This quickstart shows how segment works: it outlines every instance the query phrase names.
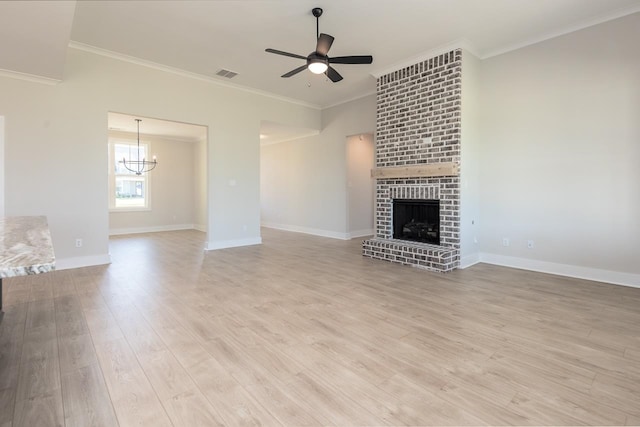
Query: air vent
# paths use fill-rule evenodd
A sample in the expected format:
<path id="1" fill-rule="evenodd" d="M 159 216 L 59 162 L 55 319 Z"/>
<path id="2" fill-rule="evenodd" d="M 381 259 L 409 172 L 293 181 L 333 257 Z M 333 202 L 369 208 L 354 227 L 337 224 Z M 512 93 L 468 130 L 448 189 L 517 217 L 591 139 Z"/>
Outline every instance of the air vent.
<path id="1" fill-rule="evenodd" d="M 223 69 L 221 69 L 216 72 L 217 77 L 218 76 L 219 76 L 231 79 L 231 78 L 235 77 L 238 73 L 231 71 Z"/>

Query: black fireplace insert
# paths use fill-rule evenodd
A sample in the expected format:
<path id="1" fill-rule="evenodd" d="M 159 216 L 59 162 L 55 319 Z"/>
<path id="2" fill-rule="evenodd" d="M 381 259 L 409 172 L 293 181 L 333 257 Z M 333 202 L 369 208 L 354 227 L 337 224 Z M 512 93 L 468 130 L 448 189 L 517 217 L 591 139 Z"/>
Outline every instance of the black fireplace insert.
<path id="1" fill-rule="evenodd" d="M 413 241 L 440 245 L 440 200 L 409 199 L 393 199 L 393 239 Z"/>

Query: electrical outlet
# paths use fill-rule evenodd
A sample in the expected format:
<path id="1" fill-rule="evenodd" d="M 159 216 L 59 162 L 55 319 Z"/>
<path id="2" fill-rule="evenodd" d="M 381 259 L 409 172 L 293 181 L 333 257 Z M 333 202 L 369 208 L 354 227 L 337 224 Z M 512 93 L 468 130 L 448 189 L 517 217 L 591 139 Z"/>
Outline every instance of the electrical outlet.
<path id="1" fill-rule="evenodd" d="M 527 243 L 527 248 L 532 249 L 534 248 L 534 241 L 532 240 L 528 240 Z"/>
<path id="2" fill-rule="evenodd" d="M 83 239 L 81 238 L 77 238 L 75 242 L 76 249 L 77 248 L 81 248 L 83 245 Z"/>
<path id="3" fill-rule="evenodd" d="M 504 247 L 508 247 L 510 244 L 509 238 L 506 238 L 506 237 L 502 239 L 502 244 Z"/>

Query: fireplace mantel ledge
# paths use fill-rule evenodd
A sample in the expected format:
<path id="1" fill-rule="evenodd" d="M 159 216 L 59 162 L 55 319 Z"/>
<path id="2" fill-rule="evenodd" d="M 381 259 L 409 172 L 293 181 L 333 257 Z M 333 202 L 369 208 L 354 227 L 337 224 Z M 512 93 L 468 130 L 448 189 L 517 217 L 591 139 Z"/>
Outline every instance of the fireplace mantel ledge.
<path id="1" fill-rule="evenodd" d="M 371 174 L 372 177 L 377 179 L 425 177 L 433 177 L 456 176 L 459 174 L 459 167 L 457 163 L 453 162 L 440 163 L 422 164 L 397 167 L 381 167 L 372 169 Z"/>

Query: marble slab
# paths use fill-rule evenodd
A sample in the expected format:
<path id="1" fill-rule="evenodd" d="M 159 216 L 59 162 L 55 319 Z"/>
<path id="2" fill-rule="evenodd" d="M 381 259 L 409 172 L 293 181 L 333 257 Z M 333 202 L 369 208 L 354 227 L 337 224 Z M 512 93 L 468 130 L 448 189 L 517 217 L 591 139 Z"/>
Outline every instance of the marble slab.
<path id="1" fill-rule="evenodd" d="M 0 279 L 10 277 L 44 273 L 55 270 L 55 256 L 46 217 L 42 216 L 21 216 L 19 217 L 0 217 Z"/>

